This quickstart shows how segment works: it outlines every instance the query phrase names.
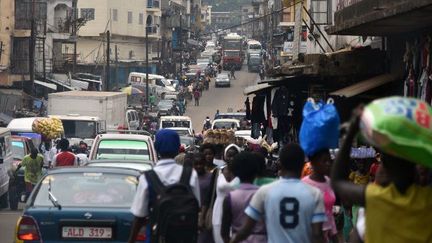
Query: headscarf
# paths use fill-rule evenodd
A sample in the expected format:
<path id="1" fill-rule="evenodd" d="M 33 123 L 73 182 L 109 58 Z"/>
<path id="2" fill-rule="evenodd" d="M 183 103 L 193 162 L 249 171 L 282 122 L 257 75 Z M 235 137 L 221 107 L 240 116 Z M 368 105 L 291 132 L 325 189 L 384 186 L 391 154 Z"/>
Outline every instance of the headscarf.
<path id="1" fill-rule="evenodd" d="M 234 148 L 239 153 L 241 152 L 241 148 L 235 144 L 231 144 L 227 146 L 224 151 L 224 158 L 225 158 L 228 151 L 229 150 L 232 148 Z"/>

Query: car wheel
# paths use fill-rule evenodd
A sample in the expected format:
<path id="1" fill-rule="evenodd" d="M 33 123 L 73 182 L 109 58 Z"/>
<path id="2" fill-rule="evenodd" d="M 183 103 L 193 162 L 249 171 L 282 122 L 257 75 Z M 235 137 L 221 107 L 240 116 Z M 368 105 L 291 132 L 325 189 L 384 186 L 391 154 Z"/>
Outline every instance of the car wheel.
<path id="1" fill-rule="evenodd" d="M 0 208 L 7 208 L 8 206 L 8 194 L 7 192 L 5 193 L 1 196 L 0 197 Z"/>

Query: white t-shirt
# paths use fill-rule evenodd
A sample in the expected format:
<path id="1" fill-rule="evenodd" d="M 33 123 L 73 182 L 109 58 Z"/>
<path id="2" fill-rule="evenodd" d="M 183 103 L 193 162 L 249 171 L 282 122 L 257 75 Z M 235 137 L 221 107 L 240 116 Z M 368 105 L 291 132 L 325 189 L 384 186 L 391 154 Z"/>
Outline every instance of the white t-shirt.
<path id="1" fill-rule="evenodd" d="M 245 212 L 250 217 L 257 221 L 264 219 L 266 226 L 269 243 L 277 243 L 281 242 L 296 243 L 300 242 L 305 243 L 311 242 L 312 224 L 326 221 L 325 211 L 324 207 L 322 194 L 318 189 L 306 184 L 298 179 L 286 179 L 283 178 L 270 184 L 264 185 L 256 192 Z"/>
<path id="2" fill-rule="evenodd" d="M 168 160 L 159 160 L 155 167 L 153 169 L 156 173 L 161 181 L 165 185 L 170 185 L 179 182 L 183 170 L 183 166 L 177 164 L 172 158 Z M 139 182 L 136 194 L 131 207 L 131 212 L 134 216 L 139 217 L 145 217 L 149 215 L 149 195 L 148 184 L 144 174 L 139 177 Z M 195 170 L 193 170 L 190 181 L 191 188 L 193 192 L 199 203 L 200 203 L 200 194 L 199 183 L 197 174 Z"/>
<path id="3" fill-rule="evenodd" d="M 79 160 L 79 163 L 77 163 L 81 166 L 87 163 L 89 160 L 86 154 L 82 153 L 78 153 L 80 154 L 76 154 L 76 156 Z"/>

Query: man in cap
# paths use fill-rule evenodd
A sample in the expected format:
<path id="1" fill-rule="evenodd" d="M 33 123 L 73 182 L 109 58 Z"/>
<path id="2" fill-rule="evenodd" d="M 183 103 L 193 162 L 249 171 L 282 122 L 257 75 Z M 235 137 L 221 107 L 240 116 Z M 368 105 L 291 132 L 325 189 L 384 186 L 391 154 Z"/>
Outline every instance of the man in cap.
<path id="1" fill-rule="evenodd" d="M 155 148 L 159 156 L 159 160 L 153 169 L 156 173 L 163 184 L 168 185 L 178 183 L 182 174 L 183 167 L 175 162 L 174 158 L 178 155 L 180 146 L 180 139 L 178 135 L 175 131 L 167 129 L 162 129 L 156 134 L 155 141 Z M 135 217 L 130 236 L 129 242 L 135 242 L 136 237 L 142 226 L 146 223 L 145 220 L 149 215 L 149 192 L 148 183 L 145 176 L 143 174 L 139 179 L 139 183 L 135 197 L 132 204 L 131 211 Z M 200 194 L 199 183 L 197 173 L 193 171 L 190 181 L 190 185 L 193 192 L 198 201 L 200 201 Z"/>

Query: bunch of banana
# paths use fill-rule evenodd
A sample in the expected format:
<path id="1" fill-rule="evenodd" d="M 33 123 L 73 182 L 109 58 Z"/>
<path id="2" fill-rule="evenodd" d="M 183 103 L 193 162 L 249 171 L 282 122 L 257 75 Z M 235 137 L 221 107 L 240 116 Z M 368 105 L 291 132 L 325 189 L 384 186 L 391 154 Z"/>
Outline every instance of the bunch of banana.
<path id="1" fill-rule="evenodd" d="M 62 123 L 60 119 L 56 118 L 40 118 L 42 119 L 37 119 L 33 122 L 32 127 L 33 131 L 40 134 L 44 137 L 48 139 L 54 139 L 60 137 L 64 131 Z"/>

